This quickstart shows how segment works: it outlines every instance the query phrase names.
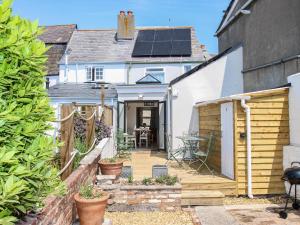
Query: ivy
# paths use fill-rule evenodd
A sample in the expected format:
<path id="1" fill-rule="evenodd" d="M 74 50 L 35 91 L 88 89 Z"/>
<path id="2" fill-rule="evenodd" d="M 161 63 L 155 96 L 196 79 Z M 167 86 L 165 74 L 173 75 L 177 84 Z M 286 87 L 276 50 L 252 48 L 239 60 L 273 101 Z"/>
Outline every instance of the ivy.
<path id="1" fill-rule="evenodd" d="M 49 104 L 47 95 L 44 87 L 45 77 L 45 63 L 47 59 L 44 53 L 48 50 L 42 42 L 36 38 L 42 33 L 37 22 L 32 22 L 13 15 L 11 7 L 12 0 L 0 0 L 0 224 L 12 224 L 24 215 L 30 211 L 34 211 L 41 207 L 41 203 L 44 198 L 51 193 L 57 192 L 61 190 L 62 184 L 60 180 L 57 176 L 57 169 L 52 165 L 54 145 L 52 139 L 44 133 L 51 128 L 48 122 L 54 120 L 54 114 Z"/>

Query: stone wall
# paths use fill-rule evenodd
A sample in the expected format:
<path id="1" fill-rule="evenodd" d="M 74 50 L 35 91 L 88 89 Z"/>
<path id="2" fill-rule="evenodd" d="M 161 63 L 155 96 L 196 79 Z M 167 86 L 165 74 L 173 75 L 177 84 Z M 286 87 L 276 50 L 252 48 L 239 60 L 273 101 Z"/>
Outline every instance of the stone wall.
<path id="1" fill-rule="evenodd" d="M 72 173 L 65 181 L 67 189 L 67 193 L 64 197 L 53 196 L 47 197 L 44 201 L 45 206 L 39 214 L 28 215 L 23 221 L 19 221 L 16 225 L 69 225 L 75 220 L 77 212 L 76 211 L 75 203 L 73 198 L 75 193 L 79 191 L 81 185 L 89 181 L 95 180 L 98 168 L 98 162 L 100 159 L 102 149 L 98 146 L 105 146 L 103 142 L 107 143 L 108 139 L 103 139 L 95 149 L 91 152 L 80 162 L 80 166 L 74 171 Z"/>
<path id="2" fill-rule="evenodd" d="M 108 211 L 119 211 L 123 212 L 142 211 L 172 211 L 181 210 L 181 185 L 177 184 L 173 186 L 157 185 L 152 185 L 148 186 L 144 185 L 129 185 L 114 184 L 110 185 L 99 185 L 98 187 L 110 193 L 111 197 L 109 201 Z"/>

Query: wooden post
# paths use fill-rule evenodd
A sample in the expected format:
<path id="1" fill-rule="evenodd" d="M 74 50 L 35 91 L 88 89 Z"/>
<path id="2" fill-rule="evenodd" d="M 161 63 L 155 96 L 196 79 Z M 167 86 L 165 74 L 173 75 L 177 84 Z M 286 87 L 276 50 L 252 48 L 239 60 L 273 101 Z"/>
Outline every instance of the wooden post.
<path id="1" fill-rule="evenodd" d="M 61 122 L 61 140 L 64 144 L 61 148 L 60 154 L 61 164 L 61 170 L 68 163 L 71 157 L 71 152 L 73 151 L 74 141 L 74 113 L 69 119 L 63 122 Z M 75 107 L 71 104 L 63 104 L 61 108 L 61 119 L 65 118 L 71 114 Z M 61 176 L 62 180 L 64 180 L 71 174 L 72 170 L 72 162 L 67 169 L 63 172 Z"/>
<path id="2" fill-rule="evenodd" d="M 94 141 L 95 135 L 95 124 L 96 120 L 95 119 L 96 117 L 94 116 L 93 118 L 87 121 L 86 122 L 86 142 L 87 148 L 90 148 Z M 86 109 L 86 118 L 90 118 L 96 109 L 95 107 L 91 106 L 87 106 Z"/>

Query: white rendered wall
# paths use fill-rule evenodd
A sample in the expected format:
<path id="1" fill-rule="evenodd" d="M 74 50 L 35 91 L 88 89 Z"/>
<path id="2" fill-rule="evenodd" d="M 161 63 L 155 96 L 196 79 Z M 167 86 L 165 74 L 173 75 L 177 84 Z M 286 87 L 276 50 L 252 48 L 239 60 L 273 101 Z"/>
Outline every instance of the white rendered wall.
<path id="1" fill-rule="evenodd" d="M 66 82 L 82 83 L 87 81 L 86 76 L 86 67 L 89 66 L 98 66 L 103 67 L 103 73 L 104 78 L 103 81 L 111 83 L 125 83 L 126 81 L 126 68 L 125 64 L 79 64 L 75 65 L 73 64 L 68 66 L 69 69 L 67 74 L 68 74 Z M 65 82 L 64 76 L 65 72 L 65 65 L 60 65 L 60 71 L 59 82 Z"/>
<path id="2" fill-rule="evenodd" d="M 149 68 L 164 68 L 165 76 L 165 83 L 169 83 L 170 81 L 183 74 L 184 72 L 184 65 L 191 65 L 193 69 L 197 64 L 179 63 L 174 63 L 172 64 L 133 64 L 127 68 L 129 68 L 129 84 L 135 84 L 139 79 L 143 78 L 146 74 L 146 69 Z"/>
<path id="3" fill-rule="evenodd" d="M 283 153 L 283 165 L 284 169 L 288 168 L 291 166 L 291 162 L 296 161 L 300 161 L 300 106 L 299 102 L 300 96 L 300 73 L 288 77 L 288 82 L 292 84 L 289 90 L 289 116 L 290 138 L 290 145 L 288 146 L 284 146 Z M 297 194 L 299 198 L 300 196 L 300 187 L 297 188 Z M 286 190 L 288 193 L 289 186 L 288 182 L 284 185 L 286 186 Z M 293 196 L 294 194 L 294 187 L 292 190 Z M 300 166 L 299 164 L 295 164 L 296 166 Z"/>
<path id="4" fill-rule="evenodd" d="M 172 93 L 173 93 L 171 105 L 172 110 L 169 131 L 171 130 L 172 136 L 172 141 L 173 149 L 182 145 L 181 141 L 176 138 L 184 133 L 190 133 L 199 131 L 198 109 L 194 107 L 195 103 L 215 99 L 234 94 L 243 93 L 243 82 L 242 67 L 243 69 L 242 47 L 240 47 L 235 50 L 227 54 L 191 75 L 176 83 L 172 87 Z"/>

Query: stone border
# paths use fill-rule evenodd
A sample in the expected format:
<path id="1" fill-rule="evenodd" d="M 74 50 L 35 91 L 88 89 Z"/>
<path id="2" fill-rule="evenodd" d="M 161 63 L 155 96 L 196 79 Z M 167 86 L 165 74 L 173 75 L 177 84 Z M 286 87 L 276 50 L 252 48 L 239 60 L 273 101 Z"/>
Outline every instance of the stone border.
<path id="1" fill-rule="evenodd" d="M 111 196 L 107 210 L 113 212 L 118 211 L 122 212 L 145 211 L 172 211 L 181 210 L 181 192 L 182 188 L 180 184 L 178 183 L 173 186 L 161 185 L 124 185 L 120 184 L 104 185 L 98 185 L 99 188 L 110 193 Z"/>

